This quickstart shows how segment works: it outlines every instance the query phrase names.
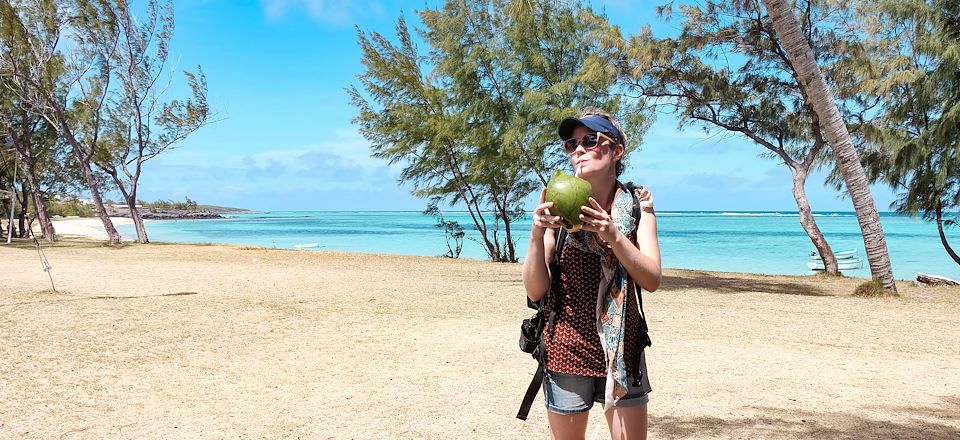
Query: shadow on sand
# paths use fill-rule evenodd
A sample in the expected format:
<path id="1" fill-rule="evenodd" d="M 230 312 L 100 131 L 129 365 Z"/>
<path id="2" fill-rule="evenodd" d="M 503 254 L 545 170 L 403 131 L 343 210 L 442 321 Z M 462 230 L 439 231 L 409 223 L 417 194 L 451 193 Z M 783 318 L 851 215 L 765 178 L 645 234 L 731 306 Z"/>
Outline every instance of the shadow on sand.
<path id="1" fill-rule="evenodd" d="M 895 422 L 872 419 L 851 413 L 823 413 L 796 411 L 781 419 L 777 416 L 729 420 L 711 417 L 680 418 L 672 417 L 651 417 L 650 426 L 652 438 L 797 438 L 861 439 L 872 438 L 943 440 L 960 438 L 960 397 L 945 398 L 942 407 L 894 407 L 892 410 L 910 420 L 905 422 Z M 772 414 L 785 412 L 782 408 L 759 408 Z M 884 411 L 888 412 L 892 409 L 885 406 Z"/>
<path id="2" fill-rule="evenodd" d="M 49 242 L 41 238 L 35 242 L 33 238 L 13 238 L 10 244 L 6 244 L 6 237 L 4 234 L 0 246 L 12 249 L 18 249 L 32 251 L 37 251 L 38 245 L 39 244 L 40 249 L 63 248 L 113 248 L 117 249 L 124 248 L 137 244 L 135 240 L 132 242 L 124 242 L 118 245 L 111 245 L 107 240 L 97 240 L 89 238 L 69 235 L 60 237 L 57 242 Z"/>
<path id="3" fill-rule="evenodd" d="M 4 304 L 0 304 L 0 307 L 6 307 L 33 304 L 67 302 L 93 300 L 102 300 L 106 299 L 111 300 L 141 299 L 148 298 L 165 297 L 182 296 L 197 295 L 199 292 L 176 292 L 172 293 L 168 293 L 149 295 L 117 296 L 97 296 L 83 297 L 61 298 L 53 298 L 45 300 L 28 301 Z M 67 292 L 61 292 L 53 293 L 49 291 L 43 291 L 42 293 L 63 294 Z"/>
<path id="4" fill-rule="evenodd" d="M 688 289 L 702 289 L 721 294 L 753 292 L 793 295 L 816 296 L 832 296 L 828 290 L 817 287 L 814 282 L 809 283 L 791 282 L 780 279 L 766 279 L 753 276 L 749 278 L 733 276 L 728 277 L 701 271 L 685 271 L 679 275 L 664 275 L 659 291 L 676 291 Z"/>

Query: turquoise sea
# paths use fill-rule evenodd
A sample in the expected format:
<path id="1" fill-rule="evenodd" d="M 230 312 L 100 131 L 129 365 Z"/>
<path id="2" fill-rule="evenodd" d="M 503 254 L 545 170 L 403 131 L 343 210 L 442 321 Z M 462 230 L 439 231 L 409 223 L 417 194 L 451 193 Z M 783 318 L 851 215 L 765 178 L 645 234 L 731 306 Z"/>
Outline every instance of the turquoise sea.
<path id="1" fill-rule="evenodd" d="M 151 242 L 220 243 L 309 250 L 325 250 L 427 256 L 443 255 L 447 250 L 444 232 L 434 226 L 436 220 L 419 212 L 317 212 L 289 211 L 229 215 L 225 219 L 199 220 L 152 221 L 146 225 Z M 664 267 L 771 274 L 808 274 L 812 272 L 805 266 L 813 247 L 800 225 L 798 215 L 790 212 L 659 212 L 657 220 Z M 881 219 L 887 239 L 895 274 L 898 279 L 912 279 L 920 272 L 960 278 L 960 267 L 952 261 L 942 246 L 934 223 L 891 213 L 881 213 Z M 869 277 L 859 227 L 853 212 L 827 212 L 816 214 L 818 224 L 835 251 L 857 248 L 859 257 L 864 260 L 864 268 L 843 271 L 847 276 Z M 470 239 L 478 237 L 467 213 L 445 213 L 446 219 L 459 222 L 467 232 L 461 258 L 486 259 L 482 245 Z M 524 257 L 529 234 L 530 217 L 517 221 L 513 228 L 519 257 Z M 960 249 L 960 229 L 948 229 L 948 240 Z M 132 224 L 118 228 L 125 238 L 136 237 Z"/>

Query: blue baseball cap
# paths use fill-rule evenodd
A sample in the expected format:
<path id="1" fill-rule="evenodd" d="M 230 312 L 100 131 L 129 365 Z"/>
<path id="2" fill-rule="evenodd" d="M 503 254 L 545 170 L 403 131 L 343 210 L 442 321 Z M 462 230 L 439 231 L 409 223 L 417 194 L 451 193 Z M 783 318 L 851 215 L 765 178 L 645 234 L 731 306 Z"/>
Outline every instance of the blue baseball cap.
<path id="1" fill-rule="evenodd" d="M 597 115 L 588 115 L 581 118 L 575 118 L 571 117 L 565 119 L 559 124 L 558 131 L 561 140 L 567 140 L 571 138 L 572 134 L 576 127 L 581 125 L 586 127 L 591 130 L 601 132 L 610 136 L 618 143 L 622 145 L 625 145 L 621 132 L 614 126 L 612 122 L 601 116 Z"/>

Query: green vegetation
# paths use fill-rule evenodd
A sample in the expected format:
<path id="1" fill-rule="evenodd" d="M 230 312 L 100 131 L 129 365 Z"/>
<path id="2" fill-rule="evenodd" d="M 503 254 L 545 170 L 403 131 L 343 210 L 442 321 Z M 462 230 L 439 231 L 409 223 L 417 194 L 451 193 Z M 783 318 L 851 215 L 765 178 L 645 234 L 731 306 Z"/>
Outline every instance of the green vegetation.
<path id="1" fill-rule="evenodd" d="M 68 216 L 91 217 L 95 216 L 92 205 L 84 203 L 76 198 L 68 198 L 63 200 L 51 200 L 46 203 L 47 211 L 49 215 L 53 216 L 70 217 Z"/>
<path id="2" fill-rule="evenodd" d="M 136 201 L 137 206 L 150 210 L 164 209 L 171 210 L 178 210 L 192 212 L 240 213 L 252 211 L 241 208 L 219 206 L 215 205 L 200 204 L 186 196 L 184 201 L 179 201 L 159 199 L 152 202 L 141 200 Z M 104 201 L 105 205 L 116 207 L 124 206 L 126 204 L 108 199 Z"/>
<path id="3" fill-rule="evenodd" d="M 524 200 L 530 193 L 546 184 L 550 172 L 568 162 L 556 140 L 556 124 L 587 106 L 598 106 L 616 114 L 636 141 L 627 147 L 637 146 L 649 115 L 642 100 L 629 100 L 617 94 L 613 53 L 604 50 L 595 37 L 607 28 L 606 20 L 578 2 L 485 0 L 471 1 L 450 0 L 437 9 L 426 8 L 419 13 L 425 28 L 416 30 L 428 46 L 426 53 L 418 51 L 406 22 L 401 17 L 396 25 L 397 43 L 379 33 L 358 31 L 358 39 L 363 55 L 364 73 L 359 76 L 360 85 L 349 90 L 358 113 L 354 120 L 363 136 L 370 141 L 374 156 L 404 167 L 399 181 L 413 184 L 417 196 L 461 205 L 468 211 L 481 243 L 492 261 L 517 262 L 513 222 L 525 214 Z"/>
<path id="4" fill-rule="evenodd" d="M 418 12 L 422 27 L 413 30 L 400 17 L 394 38 L 358 29 L 364 70 L 349 91 L 360 133 L 370 142 L 374 156 L 403 167 L 399 181 L 413 185 L 415 195 L 428 200 L 448 238 L 449 255 L 458 256 L 465 227 L 441 219 L 439 203 L 467 209 L 473 230 L 492 261 L 517 261 L 513 225 L 525 212 L 524 201 L 568 160 L 556 143 L 556 123 L 590 105 L 612 111 L 633 140 L 627 150 L 636 149 L 655 109 L 675 111 L 682 125 L 736 133 L 754 141 L 768 157 L 782 162 L 790 171 L 802 226 L 830 269 L 836 262 L 807 204 L 804 186 L 811 170 L 833 165 L 832 183 L 848 191 L 860 222 L 871 271 L 887 289 L 895 289 L 883 232 L 867 182 L 883 182 L 900 192 L 895 210 L 937 222 L 942 246 L 959 265 L 960 257 L 948 243 L 943 229 L 955 225 L 960 204 L 960 3 L 951 0 L 877 1 L 824 0 L 668 3 L 659 9 L 664 19 L 679 20 L 680 34 L 656 39 L 648 28 L 627 36 L 582 1 L 528 0 L 449 0 Z M 17 229 L 22 237 L 36 218 L 47 240 L 56 240 L 49 218 L 53 215 L 98 215 L 113 244 L 119 241 L 100 194 L 116 189 L 128 207 L 135 205 L 142 164 L 161 154 L 208 122 L 207 83 L 200 66 L 183 74 L 189 97 L 163 99 L 174 21 L 171 1 L 147 0 L 133 8 L 127 0 L 0 0 L 0 132 L 10 144 L 0 156 L 0 181 L 17 180 Z M 150 208 L 225 211 L 233 209 L 203 206 L 188 198 L 183 202 L 164 200 L 142 204 Z M 54 194 L 90 194 L 90 207 L 73 200 L 55 200 Z M 149 241 L 135 208 L 131 213 L 141 242 Z M 414 45 L 417 34 L 426 47 Z"/>
<path id="5" fill-rule="evenodd" d="M 818 117 L 812 106 L 810 89 L 799 80 L 799 75 L 770 19 L 757 2 L 709 2 L 702 4 L 667 5 L 658 9 L 660 17 L 669 21 L 678 21 L 682 31 L 674 38 L 656 38 L 647 30 L 627 41 L 614 41 L 615 46 L 624 51 L 623 80 L 629 88 L 651 99 L 658 109 L 678 114 L 681 126 L 732 133 L 750 140 L 760 147 L 763 156 L 784 164 L 792 178 L 792 191 L 800 216 L 801 225 L 825 262 L 827 272 L 837 274 L 836 259 L 814 216 L 806 195 L 805 184 L 810 171 L 825 163 L 827 146 Z M 835 10 L 819 2 L 809 2 L 802 14 L 803 29 L 816 47 L 817 60 L 822 67 L 828 67 L 844 57 L 845 50 L 857 37 L 838 28 L 837 23 L 844 19 L 843 10 Z"/>
<path id="6" fill-rule="evenodd" d="M 745 137 L 761 148 L 764 156 L 784 164 L 792 178 L 792 195 L 796 202 L 801 225 L 820 254 L 829 273 L 838 274 L 836 258 L 817 222 L 807 198 L 805 186 L 810 172 L 830 162 L 827 128 L 817 111 L 818 83 L 801 81 L 803 64 L 790 51 L 789 43 L 779 34 L 775 21 L 760 2 L 707 2 L 691 4 L 669 4 L 658 9 L 660 16 L 668 20 L 678 20 L 682 31 L 673 38 L 656 38 L 647 29 L 628 41 L 613 39 L 610 44 L 623 52 L 622 78 L 630 89 L 652 100 L 658 109 L 675 112 L 680 118 L 681 126 L 728 132 Z M 798 8 L 800 33 L 806 37 L 801 43 L 811 46 L 813 57 L 807 61 L 830 75 L 841 75 L 861 36 L 846 26 L 852 10 L 827 1 L 801 1 Z M 849 96 L 854 83 L 835 83 L 841 96 Z M 880 255 L 872 254 L 881 260 L 886 254 L 885 244 Z M 880 225 L 873 206 L 874 221 Z M 887 258 L 886 272 L 892 273 Z"/>
<path id="7" fill-rule="evenodd" d="M 520 200 L 546 181 L 544 177 L 564 162 L 551 146 L 555 122 L 585 105 L 598 105 L 628 116 L 628 131 L 642 133 L 649 104 L 678 112 L 682 124 L 734 132 L 749 138 L 790 169 L 801 223 L 831 272 L 836 273 L 836 259 L 811 213 L 804 187 L 809 172 L 823 166 L 834 166 L 831 182 L 846 189 L 857 213 L 871 270 L 887 289 L 896 290 L 886 243 L 860 155 L 865 148 L 871 178 L 907 189 L 897 210 L 933 217 L 941 228 L 957 220 L 942 218 L 960 206 L 960 169 L 955 131 L 960 120 L 957 29 L 960 5 L 944 0 L 849 2 L 829 0 L 669 3 L 659 9 L 665 19 L 680 11 L 682 31 L 676 38 L 657 39 L 648 28 L 630 38 L 578 2 L 488 0 L 473 2 L 449 0 L 439 9 L 420 12 L 425 28 L 417 30 L 429 46 L 426 56 L 418 51 L 402 18 L 397 24 L 398 45 L 377 33 L 358 32 L 366 71 L 359 77 L 362 89 L 350 88 L 362 134 L 373 143 L 374 156 L 406 165 L 400 180 L 415 184 L 415 194 L 466 206 L 491 260 L 516 261 L 509 226 L 522 212 Z M 941 233 L 943 244 L 960 264 Z M 627 94 L 638 95 L 640 100 L 623 99 Z"/>
<path id="8" fill-rule="evenodd" d="M 456 221 L 445 220 L 441 211 L 438 206 L 441 198 L 434 197 L 423 214 L 434 216 L 436 219 L 435 227 L 444 231 L 448 252 L 442 256 L 449 258 L 459 258 L 461 253 L 465 234 L 462 226 Z"/>
<path id="9" fill-rule="evenodd" d="M 201 210 L 196 202 L 188 197 L 187 196 L 183 202 L 178 202 L 170 200 L 158 200 L 154 202 L 137 201 L 137 204 L 152 210 L 155 209 L 174 209 L 192 212 L 199 211 Z"/>
<path id="10" fill-rule="evenodd" d="M 832 151 L 837 170 L 843 181 L 855 209 L 872 275 L 880 280 L 884 288 L 896 293 L 896 286 L 882 225 L 860 158 L 830 85 L 818 63 L 814 47 L 810 41 L 814 32 L 805 32 L 796 12 L 797 3 L 784 0 L 761 0 L 773 24 L 777 37 L 782 40 L 784 49 L 796 70 L 800 83 L 804 85 L 810 96 L 810 105 L 816 114 L 820 132 Z M 852 3 L 823 0 L 827 4 L 840 8 L 848 7 Z M 808 12 L 816 2 L 808 0 L 805 8 Z"/>
<path id="11" fill-rule="evenodd" d="M 221 213 L 248 213 L 253 211 L 243 208 L 227 207 L 215 205 L 199 204 L 201 205 L 197 205 L 197 209 L 200 211 L 212 212 Z"/>
<path id="12" fill-rule="evenodd" d="M 112 244 L 119 244 L 120 237 L 108 215 L 101 196 L 111 182 L 130 208 L 140 243 L 149 242 L 142 221 L 134 207 L 143 163 L 156 157 L 207 123 L 209 114 L 206 98 L 207 82 L 198 65 L 196 72 L 183 72 L 192 96 L 184 101 L 162 97 L 169 86 L 169 45 L 174 29 L 172 1 L 148 0 L 137 6 L 126 0 L 60 0 L 26 1 L 0 0 L 0 89 L 0 134 L 5 134 L 17 156 L 22 175 L 20 206 L 27 206 L 30 197 L 46 240 L 56 241 L 46 208 L 50 195 L 81 192 L 89 195 L 94 213 L 100 218 Z M 4 170 L 13 169 L 13 163 L 0 163 Z M 25 235 L 27 227 L 20 227 L 20 234 Z M 25 209 L 20 217 L 22 223 L 27 214 Z"/>
<path id="13" fill-rule="evenodd" d="M 867 43 L 869 48 L 860 64 L 857 79 L 863 83 L 862 94 L 880 96 L 883 101 L 882 111 L 872 120 L 871 129 L 863 134 L 868 151 L 865 157 L 869 177 L 875 182 L 884 182 L 899 193 L 899 198 L 892 206 L 897 212 L 922 217 L 937 224 L 942 246 L 956 263 L 960 265 L 960 257 L 947 241 L 943 228 L 956 225 L 960 198 L 960 139 L 957 134 L 960 123 L 960 3 L 948 0 L 932 0 L 905 2 L 887 0 L 868 5 L 863 15 L 870 18 L 859 23 L 865 32 L 871 32 L 872 37 Z"/>

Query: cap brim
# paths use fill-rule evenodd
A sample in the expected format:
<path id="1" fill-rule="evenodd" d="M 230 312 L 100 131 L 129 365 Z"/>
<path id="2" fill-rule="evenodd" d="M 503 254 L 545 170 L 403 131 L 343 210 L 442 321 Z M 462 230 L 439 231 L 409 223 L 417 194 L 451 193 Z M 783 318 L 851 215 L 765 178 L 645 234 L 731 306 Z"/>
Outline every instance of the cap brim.
<path id="1" fill-rule="evenodd" d="M 614 141 L 620 144 L 624 143 L 620 130 L 610 121 L 600 116 L 594 115 L 588 115 L 581 118 L 566 118 L 559 124 L 558 133 L 561 139 L 565 141 L 571 138 L 576 127 L 583 126 L 591 130 L 607 134 L 611 136 Z"/>
<path id="2" fill-rule="evenodd" d="M 584 125 L 581 120 L 577 118 L 570 117 L 565 119 L 559 124 L 558 131 L 559 136 L 561 140 L 567 140 L 571 138 L 573 132 L 577 126 Z"/>

